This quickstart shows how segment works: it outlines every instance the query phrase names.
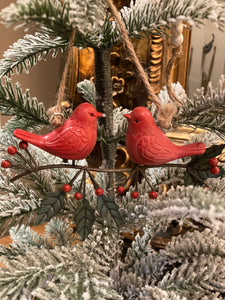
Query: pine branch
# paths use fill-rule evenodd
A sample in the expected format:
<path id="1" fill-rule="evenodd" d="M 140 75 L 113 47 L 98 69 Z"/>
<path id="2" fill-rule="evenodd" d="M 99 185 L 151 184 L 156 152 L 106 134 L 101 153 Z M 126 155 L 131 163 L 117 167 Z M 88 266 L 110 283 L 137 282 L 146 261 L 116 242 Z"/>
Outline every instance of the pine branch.
<path id="1" fill-rule="evenodd" d="M 185 260 L 199 257 L 204 254 L 209 256 L 214 257 L 218 256 L 225 259 L 225 241 L 218 237 L 209 229 L 205 229 L 205 230 L 201 232 L 197 231 L 191 232 L 187 232 L 184 236 L 172 237 L 172 240 L 166 245 L 165 250 L 161 250 L 159 260 L 163 261 L 163 265 L 172 265 L 178 262 L 180 263 Z"/>
<path id="2" fill-rule="evenodd" d="M 225 207 L 223 199 L 223 193 L 209 192 L 203 188 L 199 187 L 194 188 L 192 185 L 188 187 L 178 187 L 175 189 L 171 188 L 166 195 L 161 197 L 160 201 L 150 202 L 148 215 L 149 221 L 153 224 L 152 226 L 156 228 L 161 229 L 165 231 L 173 220 L 176 220 L 179 224 L 188 223 L 194 227 L 194 224 L 191 223 L 191 220 L 193 220 L 211 228 L 215 226 L 215 224 L 221 224 L 221 221 L 224 220 L 224 213 Z"/>
<path id="3" fill-rule="evenodd" d="M 16 3 L 12 3 L 1 11 L 0 16 L 3 20 L 3 24 L 8 27 L 16 23 L 20 23 L 19 27 L 24 27 L 32 23 L 36 23 L 36 25 L 44 25 L 50 28 L 60 31 L 63 30 L 60 28 L 67 28 L 67 30 L 71 31 L 69 24 L 69 2 L 65 0 L 62 6 L 61 1 L 41 0 L 24 0 L 21 4 L 21 1 L 17 0 Z"/>
<path id="4" fill-rule="evenodd" d="M 18 83 L 16 84 L 15 89 L 12 85 L 10 79 L 6 77 L 6 82 L 5 86 L 1 80 L 0 83 L 0 109 L 3 115 L 11 116 L 16 115 L 16 120 L 22 118 L 27 120 L 34 124 L 34 123 L 38 124 L 47 125 L 48 123 L 48 118 L 45 112 L 43 104 L 38 102 L 36 98 L 31 98 L 28 90 L 24 93 L 22 93 L 22 89 Z"/>
<path id="5" fill-rule="evenodd" d="M 140 300 L 148 299 L 155 300 L 161 299 L 178 300 L 187 300 L 187 298 L 185 297 L 180 296 L 179 294 L 172 291 L 167 291 L 162 289 L 158 287 L 157 286 L 153 287 L 147 285 L 142 289 L 142 293 L 140 296 Z"/>
<path id="6" fill-rule="evenodd" d="M 77 84 L 77 91 L 82 94 L 82 97 L 87 101 L 93 105 L 96 106 L 96 91 L 94 83 L 92 81 L 85 79 Z"/>
<path id="7" fill-rule="evenodd" d="M 171 272 L 167 272 L 163 279 L 159 284 L 159 287 L 165 289 L 179 291 L 184 295 L 190 297 L 194 293 L 198 292 L 203 293 L 206 295 L 215 292 L 223 293 L 225 289 L 225 279 L 224 275 L 225 267 L 225 259 L 217 256 L 205 255 L 203 254 L 198 257 L 194 257 L 190 260 L 185 260 L 180 267 L 176 268 Z"/>
<path id="8" fill-rule="evenodd" d="M 46 57 L 51 51 L 52 57 L 56 57 L 59 50 L 64 51 L 67 46 L 68 41 L 63 39 L 59 37 L 52 37 L 46 33 L 35 33 L 35 35 L 25 35 L 23 39 L 20 39 L 11 46 L 4 54 L 4 58 L 0 62 L 0 77 L 7 75 L 9 76 L 13 74 L 13 70 L 16 69 L 16 72 L 20 74 L 24 71 L 29 74 L 29 68 L 33 67 L 39 61 L 46 58 Z"/>
<path id="9" fill-rule="evenodd" d="M 102 0 L 80 0 L 76 1 L 70 1 L 69 4 L 69 23 L 73 26 L 71 27 L 76 28 L 83 34 L 94 31 L 93 30 L 94 27 L 95 31 L 97 29 L 103 24 L 106 12 L 107 7 L 106 5 L 106 1 Z"/>
<path id="10" fill-rule="evenodd" d="M 4 257 L 0 258 L 1 261 L 8 269 L 0 272 L 0 295 L 2 299 L 6 296 L 13 298 L 31 295 L 39 297 L 39 291 L 47 297 L 46 299 L 59 299 L 64 296 L 64 299 L 81 299 L 89 297 L 89 299 L 96 299 L 96 295 L 103 299 L 123 299 L 111 288 L 111 279 L 99 271 L 97 264 L 93 261 L 78 248 L 70 249 L 63 247 L 58 247 L 52 250 L 32 248 L 25 256 L 19 256 L 15 259 Z M 47 287 L 48 293 L 45 292 Z"/>
<path id="11" fill-rule="evenodd" d="M 39 234 L 34 231 L 28 226 L 27 227 L 23 224 L 19 227 L 18 225 L 14 227 L 9 230 L 10 236 L 13 242 L 10 246 L 11 246 L 13 250 L 14 248 L 21 249 L 28 251 L 29 249 L 34 247 L 40 249 L 42 248 L 51 249 L 53 248 L 52 243 L 48 241 L 48 239 L 40 234 Z"/>
<path id="12" fill-rule="evenodd" d="M 73 230 L 67 222 L 61 219 L 57 218 L 52 218 L 45 227 L 46 235 L 46 237 L 54 243 L 54 245 L 61 246 L 70 247 L 75 242 L 76 238 L 76 237 L 73 232 Z"/>
<path id="13" fill-rule="evenodd" d="M 141 33 L 154 34 L 165 35 L 165 27 L 168 27 L 170 24 L 181 21 L 185 21 L 192 25 L 198 25 L 202 24 L 204 20 L 208 19 L 216 23 L 217 27 L 223 28 L 225 11 L 223 6 L 216 1 L 212 1 L 196 0 L 192 1 L 188 0 L 171 0 L 161 1 L 157 0 L 150 3 L 148 0 L 139 0 L 134 2 L 136 3 L 131 2 L 130 8 L 125 7 L 121 9 L 121 15 L 128 31 L 134 37 Z"/>
<path id="14" fill-rule="evenodd" d="M 25 0 L 21 6 L 20 0 L 3 9 L 0 14 L 3 19 L 3 23 L 7 26 L 23 22 L 18 27 L 30 25 L 28 23 L 34 23 L 37 25 L 43 25 L 53 30 L 58 33 L 58 35 L 64 36 L 68 39 L 73 28 L 75 28 L 82 34 L 95 31 L 101 26 L 104 21 L 106 10 L 105 1 L 102 0 L 64 1 L 62 5 L 61 1 L 45 0 Z"/>
<path id="15" fill-rule="evenodd" d="M 213 89 L 212 85 L 213 84 L 209 83 L 206 94 L 204 96 L 204 89 L 198 89 L 193 99 L 189 99 L 185 102 L 183 107 L 180 109 L 179 114 L 174 120 L 174 124 L 177 125 L 186 124 L 194 127 L 198 127 L 215 132 L 222 137 L 225 133 L 224 127 L 225 121 L 225 92 L 223 88 L 223 85 L 225 81 L 224 77 L 222 77 L 217 88 Z"/>
<path id="16" fill-rule="evenodd" d="M 39 207 L 39 201 L 34 199 L 24 200 L 19 197 L 13 197 L 13 195 L 8 195 L 9 200 L 0 201 L 0 225 L 2 228 L 7 221 L 7 227 L 2 234 L 4 234 L 6 230 L 7 230 L 17 224 L 26 224 L 30 222 Z"/>

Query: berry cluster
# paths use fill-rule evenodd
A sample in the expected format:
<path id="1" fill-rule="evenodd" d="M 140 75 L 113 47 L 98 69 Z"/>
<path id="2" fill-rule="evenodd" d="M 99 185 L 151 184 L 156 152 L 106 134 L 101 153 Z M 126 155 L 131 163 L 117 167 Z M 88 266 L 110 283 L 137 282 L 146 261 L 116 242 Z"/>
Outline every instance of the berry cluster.
<path id="1" fill-rule="evenodd" d="M 9 146 L 7 149 L 8 154 L 10 155 L 14 155 L 18 153 L 18 151 L 16 147 L 14 146 Z M 1 167 L 6 169 L 11 167 L 11 162 L 8 160 L 3 160 L 1 163 Z M 28 143 L 24 141 L 21 141 L 19 144 L 19 148 L 25 150 L 28 148 Z"/>
<path id="2" fill-rule="evenodd" d="M 158 195 L 156 191 L 151 191 L 149 194 L 149 198 L 152 199 L 156 199 Z M 123 194 L 125 192 L 125 188 L 123 186 L 119 186 L 117 189 L 118 194 Z M 140 196 L 139 195 L 138 191 L 134 191 L 131 193 L 131 197 L 134 199 L 136 199 Z"/>
<path id="3" fill-rule="evenodd" d="M 217 175 L 220 173 L 220 170 L 218 166 L 217 167 L 218 163 L 218 159 L 214 157 L 212 158 L 210 158 L 209 163 L 211 167 L 210 171 L 212 173 L 210 174 Z"/>
<path id="4" fill-rule="evenodd" d="M 64 184 L 62 188 L 63 192 L 67 193 L 71 191 L 71 185 L 69 184 Z M 100 196 L 104 194 L 104 192 L 102 188 L 99 188 L 95 190 L 95 194 L 98 196 Z M 74 198 L 77 200 L 81 200 L 83 196 L 82 195 L 80 192 L 76 192 L 74 195 Z"/>

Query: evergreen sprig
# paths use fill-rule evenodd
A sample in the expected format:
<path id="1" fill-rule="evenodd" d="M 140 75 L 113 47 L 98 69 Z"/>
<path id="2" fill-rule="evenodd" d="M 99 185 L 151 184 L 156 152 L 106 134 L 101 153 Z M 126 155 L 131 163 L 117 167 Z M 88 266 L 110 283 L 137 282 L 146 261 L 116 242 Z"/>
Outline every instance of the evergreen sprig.
<path id="1" fill-rule="evenodd" d="M 31 122 L 34 126 L 34 123 L 38 124 L 45 125 L 49 124 L 47 114 L 46 116 L 45 110 L 43 104 L 38 102 L 36 98 L 30 96 L 29 90 L 23 93 L 19 83 L 16 84 L 15 89 L 13 86 L 10 79 L 6 77 L 4 86 L 2 79 L 0 82 L 0 109 L 3 115 L 14 116 L 14 114 L 17 121 L 21 118 Z"/>
<path id="2" fill-rule="evenodd" d="M 165 27 L 168 27 L 170 24 L 181 21 L 185 21 L 192 25 L 197 25 L 202 24 L 204 20 L 208 19 L 216 23 L 222 29 L 224 25 L 225 8 L 216 1 L 212 1 L 196 0 L 192 1 L 188 0 L 172 0 L 160 1 L 158 0 L 149 2 L 148 0 L 139 0 L 131 3 L 130 8 L 124 7 L 121 10 L 121 15 L 128 31 L 133 36 L 139 36 L 140 33 L 152 34 L 165 35 Z"/>
<path id="3" fill-rule="evenodd" d="M 218 256 L 212 256 L 207 254 L 203 254 L 196 257 L 192 257 L 190 261 L 190 259 L 186 259 L 179 268 L 175 268 L 172 272 L 167 272 L 162 281 L 160 282 L 159 287 L 165 289 L 178 291 L 184 295 L 190 298 L 192 294 L 197 292 L 202 293 L 205 295 L 217 292 L 223 293 L 225 289 L 225 282 L 224 273 L 225 269 L 224 265 L 225 263 L 225 259 Z"/>
<path id="4" fill-rule="evenodd" d="M 220 136 L 224 136 L 225 132 L 224 128 L 225 120 L 225 92 L 223 88 L 223 84 L 225 80 L 222 76 L 217 88 L 213 89 L 212 85 L 210 82 L 205 95 L 204 93 L 204 89 L 202 88 L 196 91 L 196 93 L 192 99 L 187 99 L 182 107 L 179 112 L 179 116 L 174 119 L 174 124 L 177 125 L 185 124 L 193 127 L 197 127 L 212 131 L 220 135 Z"/>
<path id="5" fill-rule="evenodd" d="M 93 82 L 89 80 L 85 79 L 77 84 L 77 91 L 82 94 L 82 97 L 87 101 L 93 105 L 96 106 L 96 90 L 94 82 Z"/>
<path id="6" fill-rule="evenodd" d="M 3 227 L 7 221 L 7 228 L 0 234 L 4 234 L 6 230 L 7 230 L 17 224 L 28 224 L 38 209 L 40 204 L 38 200 L 34 199 L 24 200 L 19 197 L 14 197 L 13 195 L 9 195 L 7 200 L 5 200 L 1 199 L 0 204 L 0 226 Z"/>
<path id="7" fill-rule="evenodd" d="M 17 73 L 21 73 L 24 71 L 29 74 L 29 68 L 33 67 L 39 61 L 46 58 L 50 51 L 52 53 L 52 57 L 56 57 L 59 50 L 64 51 L 69 41 L 64 40 L 60 37 L 52 37 L 48 34 L 43 32 L 41 33 L 38 32 L 34 35 L 26 34 L 23 39 L 20 39 L 11 46 L 4 54 L 4 58 L 0 62 L 0 77 L 6 75 L 11 76 L 15 68 Z"/>
<path id="8" fill-rule="evenodd" d="M 41 0 L 23 0 L 22 4 L 21 1 L 17 0 L 16 3 L 12 3 L 7 7 L 0 12 L 0 16 L 3 20 L 2 23 L 8 27 L 15 24 L 20 23 L 19 27 L 31 25 L 33 22 L 37 25 L 44 25 L 55 30 L 60 32 L 63 29 L 67 28 L 67 30 L 71 31 L 71 27 L 69 24 L 69 10 L 68 1 L 64 1 L 64 4 L 62 5 L 61 1 Z"/>
<path id="9" fill-rule="evenodd" d="M 183 187 L 171 188 L 166 195 L 162 196 L 162 198 L 158 201 L 149 203 L 149 207 L 148 216 L 151 221 L 152 226 L 159 229 L 166 230 L 173 220 L 177 221 L 180 225 L 186 223 L 194 226 L 190 221 L 193 220 L 208 227 L 212 227 L 219 223 L 224 219 L 224 214 L 225 208 L 223 200 L 223 192 L 213 192 L 207 193 L 207 190 L 201 187 L 195 187 L 191 186 Z"/>
<path id="10" fill-rule="evenodd" d="M 5 257 L 1 257 L 1 261 L 8 269 L 0 271 L 0 297 L 3 299 L 7 296 L 13 299 L 30 296 L 40 296 L 44 299 L 84 299 L 88 297 L 90 299 L 97 299 L 96 296 L 105 299 L 123 299 L 112 287 L 112 280 L 107 276 L 100 272 L 95 262 L 88 257 L 81 249 L 76 247 L 71 249 L 63 247 L 57 247 L 52 250 L 31 248 L 24 256 L 19 256 L 14 259 Z"/>

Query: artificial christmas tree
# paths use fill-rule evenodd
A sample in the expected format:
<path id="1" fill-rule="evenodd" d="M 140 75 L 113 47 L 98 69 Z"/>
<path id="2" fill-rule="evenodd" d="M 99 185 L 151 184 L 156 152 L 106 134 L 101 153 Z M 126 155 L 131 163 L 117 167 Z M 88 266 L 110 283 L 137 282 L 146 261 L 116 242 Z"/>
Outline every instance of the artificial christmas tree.
<path id="1" fill-rule="evenodd" d="M 224 172 L 220 156 L 224 148 L 222 140 L 224 133 L 224 103 L 225 95 L 223 77 L 215 91 L 210 84 L 206 93 L 199 91 L 193 99 L 189 99 L 179 83 L 171 84 L 171 71 L 176 58 L 181 53 L 183 22 L 195 26 L 209 19 L 222 29 L 225 21 L 225 6 L 219 1 L 188 0 L 158 1 L 131 1 L 129 7 L 123 7 L 119 13 L 111 0 L 74 1 L 42 0 L 18 0 L 0 12 L 6 26 L 17 24 L 28 29 L 34 23 L 39 31 L 34 35 L 27 35 L 12 46 L 1 61 L 0 109 L 3 114 L 13 116 L 1 130 L 1 171 L 0 222 L 3 234 L 9 230 L 12 241 L 10 247 L 0 246 L 0 261 L 6 267 L 0 270 L 0 299 L 204 299 L 223 299 L 225 294 L 224 259 L 225 227 L 225 208 L 224 197 L 225 193 Z M 131 167 L 122 169 L 116 168 L 116 151 L 118 146 L 124 146 L 127 133 L 127 122 L 125 116 L 131 116 L 127 107 L 113 108 L 112 82 L 117 84 L 117 94 L 123 90 L 124 81 L 111 76 L 110 59 L 111 48 L 123 41 L 127 50 L 127 55 L 135 65 L 137 75 L 143 83 L 145 98 L 141 100 L 143 106 L 163 130 L 183 124 L 208 130 L 192 139 L 201 149 L 195 153 L 190 152 L 160 160 L 159 148 L 156 162 L 142 159 L 148 153 L 153 153 L 149 140 L 145 146 L 135 141 L 136 151 L 133 156 L 131 144 L 127 149 L 134 161 Z M 86 135 L 79 131 L 79 125 L 74 129 L 76 136 L 74 147 L 86 155 L 76 156 L 65 155 L 65 147 L 74 144 L 73 135 L 69 136 L 70 143 L 64 140 L 65 132 L 60 137 L 61 141 L 53 152 L 44 147 L 35 147 L 25 141 L 20 141 L 12 135 L 24 138 L 24 131 L 37 131 L 51 125 L 56 128 L 66 118 L 64 124 L 45 135 L 50 136 L 60 132 L 73 118 L 73 113 L 63 108 L 66 80 L 72 47 L 93 48 L 95 56 L 95 78 L 77 84 L 84 99 L 92 104 L 82 104 L 77 108 L 91 106 L 95 120 L 88 132 L 95 141 L 96 117 L 105 114 L 99 119 L 97 153 L 101 149 L 102 160 L 99 168 L 84 160 L 64 162 L 60 159 L 80 159 L 89 154 L 93 147 L 93 140 L 90 148 L 84 150 L 83 145 L 88 145 Z M 68 54 L 59 90 L 56 107 L 47 111 L 42 103 L 31 97 L 27 90 L 24 95 L 18 83 L 14 88 L 9 77 L 16 70 L 20 72 L 27 70 L 50 52 L 64 51 L 68 46 Z M 145 71 L 137 57 L 130 39 L 141 39 L 145 37 L 158 36 L 165 38 L 168 33 L 171 40 L 172 56 L 167 65 L 166 86 L 157 96 L 152 89 Z M 46 222 L 45 235 L 37 235 L 28 225 Z M 163 148 L 188 149 L 192 146 L 176 146 L 166 139 Z M 153 123 L 157 131 L 158 143 L 166 136 Z M 83 123 L 88 125 L 90 116 Z M 138 137 L 139 129 L 133 132 Z M 134 241 L 129 245 L 128 237 Z M 182 158 L 192 153 L 192 157 Z M 179 161 L 169 162 L 179 157 Z M 34 141 L 42 138 L 35 136 Z M 122 176 L 126 171 L 129 176 Z"/>

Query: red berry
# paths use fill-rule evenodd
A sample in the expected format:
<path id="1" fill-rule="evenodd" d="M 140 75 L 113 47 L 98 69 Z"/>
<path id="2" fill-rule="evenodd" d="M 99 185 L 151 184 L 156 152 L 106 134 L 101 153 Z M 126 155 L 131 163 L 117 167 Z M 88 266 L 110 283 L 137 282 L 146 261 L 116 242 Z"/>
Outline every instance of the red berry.
<path id="1" fill-rule="evenodd" d="M 82 194 L 78 192 L 77 191 L 74 195 L 74 198 L 77 200 L 81 200 L 82 198 Z"/>
<path id="2" fill-rule="evenodd" d="M 216 175 L 217 175 L 221 172 L 220 171 L 219 167 L 215 166 L 210 169 L 211 174 Z"/>
<path id="3" fill-rule="evenodd" d="M 1 166 L 6 169 L 9 168 L 10 168 L 11 164 L 10 161 L 6 160 L 4 160 L 1 162 Z"/>
<path id="4" fill-rule="evenodd" d="M 134 199 L 138 198 L 139 197 L 139 193 L 136 191 L 135 191 L 131 193 L 131 197 Z"/>
<path id="5" fill-rule="evenodd" d="M 26 150 L 28 146 L 28 143 L 26 141 L 22 141 L 19 143 L 19 147 L 22 149 Z"/>
<path id="6" fill-rule="evenodd" d="M 98 196 L 104 195 L 103 194 L 104 192 L 102 188 L 99 188 L 95 190 L 95 194 Z"/>
<path id="7" fill-rule="evenodd" d="M 149 198 L 152 199 L 156 199 L 158 195 L 156 191 L 151 191 L 149 194 Z"/>
<path id="8" fill-rule="evenodd" d="M 218 162 L 218 159 L 214 157 L 212 158 L 210 158 L 209 163 L 212 167 L 213 167 L 217 166 Z"/>
<path id="9" fill-rule="evenodd" d="M 203 188 L 206 190 L 210 190 L 209 186 L 204 186 Z"/>
<path id="10" fill-rule="evenodd" d="M 17 151 L 16 147 L 12 146 L 11 146 L 7 148 L 7 152 L 11 155 L 13 155 L 17 153 Z"/>
<path id="11" fill-rule="evenodd" d="M 126 189 L 122 186 L 120 186 L 117 188 L 117 192 L 120 194 L 122 194 L 125 190 Z"/>
<path id="12" fill-rule="evenodd" d="M 62 190 L 66 193 L 70 191 L 71 191 L 71 186 L 69 184 L 65 184 L 62 188 Z"/>

